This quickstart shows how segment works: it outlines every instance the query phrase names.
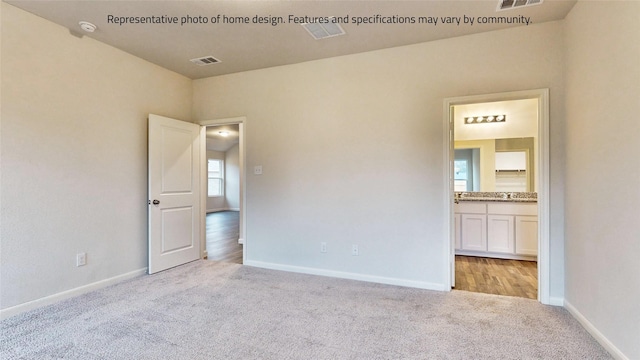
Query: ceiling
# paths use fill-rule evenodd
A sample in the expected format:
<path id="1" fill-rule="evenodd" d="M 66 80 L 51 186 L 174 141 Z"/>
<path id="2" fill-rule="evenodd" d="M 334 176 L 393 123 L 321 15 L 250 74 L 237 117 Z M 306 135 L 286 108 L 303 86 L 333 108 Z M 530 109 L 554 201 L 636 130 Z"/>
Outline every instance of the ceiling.
<path id="1" fill-rule="evenodd" d="M 239 143 L 239 124 L 232 124 L 234 125 L 208 126 L 206 129 L 206 146 L 207 150 L 225 152 L 235 145 Z M 223 131 L 226 135 L 221 134 Z"/>
<path id="2" fill-rule="evenodd" d="M 544 0 L 543 4 L 497 12 L 498 0 L 448 1 L 425 0 L 421 1 L 310 1 L 241 1 L 151 1 L 147 0 L 129 1 L 47 1 L 3 0 L 8 3 L 68 28 L 74 33 L 90 37 L 193 79 L 202 78 L 344 55 L 478 33 L 523 25 L 519 24 L 446 24 L 439 21 L 436 25 L 426 24 L 373 23 L 356 25 L 353 21 L 355 17 L 366 17 L 375 21 L 375 16 L 388 17 L 465 17 L 469 18 L 488 17 L 530 18 L 532 24 L 564 19 L 577 0 Z M 289 14 L 298 17 L 316 17 L 333 16 L 343 18 L 348 16 L 349 22 L 342 25 L 347 35 L 318 40 L 313 39 L 300 24 L 289 23 Z M 109 20 L 110 15 L 114 17 L 178 17 L 178 23 L 150 24 L 117 24 Z M 189 59 L 212 55 L 222 62 L 205 66 L 194 65 Z M 267 17 L 282 17 L 285 23 L 274 26 L 270 23 L 253 24 L 254 16 Z M 81 31 L 78 21 L 87 21 L 96 25 L 98 30 L 89 34 Z M 186 16 L 207 18 L 208 24 L 180 23 Z M 249 17 L 249 24 L 223 23 L 223 18 Z M 213 24 L 211 18 L 217 20 L 220 15 L 220 22 Z"/>

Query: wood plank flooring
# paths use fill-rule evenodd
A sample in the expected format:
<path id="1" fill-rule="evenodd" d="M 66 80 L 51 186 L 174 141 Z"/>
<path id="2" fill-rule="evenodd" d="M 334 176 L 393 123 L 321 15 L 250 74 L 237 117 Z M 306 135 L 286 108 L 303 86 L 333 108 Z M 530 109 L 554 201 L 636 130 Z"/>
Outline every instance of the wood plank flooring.
<path id="1" fill-rule="evenodd" d="M 239 234 L 239 212 L 235 211 L 222 211 L 207 214 L 206 219 L 206 247 L 208 256 L 207 259 L 217 261 L 237 263 L 242 264 L 242 245 L 238 244 Z"/>
<path id="2" fill-rule="evenodd" d="M 465 290 L 467 291 L 537 299 L 538 280 L 537 279 L 537 263 L 533 261 L 525 261 L 463 256 L 455 256 L 455 290 Z"/>

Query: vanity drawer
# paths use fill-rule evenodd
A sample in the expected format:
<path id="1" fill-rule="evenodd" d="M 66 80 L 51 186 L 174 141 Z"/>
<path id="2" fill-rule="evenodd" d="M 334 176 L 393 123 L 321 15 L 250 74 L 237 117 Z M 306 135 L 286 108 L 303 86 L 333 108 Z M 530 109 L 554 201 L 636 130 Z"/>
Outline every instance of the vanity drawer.
<path id="1" fill-rule="evenodd" d="M 537 204 L 529 204 L 507 203 L 491 203 L 487 205 L 487 214 L 506 215 L 516 215 L 523 216 L 528 215 L 533 216 L 537 216 Z"/>
<path id="2" fill-rule="evenodd" d="M 454 204 L 454 213 L 477 214 L 486 214 L 487 208 L 487 203 L 462 203 L 462 202 L 458 204 Z"/>

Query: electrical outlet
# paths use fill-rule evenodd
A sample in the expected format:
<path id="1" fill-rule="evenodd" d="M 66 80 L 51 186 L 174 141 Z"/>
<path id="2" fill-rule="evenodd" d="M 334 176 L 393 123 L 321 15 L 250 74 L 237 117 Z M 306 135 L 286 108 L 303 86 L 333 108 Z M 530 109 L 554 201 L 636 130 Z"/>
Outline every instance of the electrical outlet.
<path id="1" fill-rule="evenodd" d="M 263 172 L 262 165 L 258 165 L 254 166 L 254 175 L 262 175 Z"/>
<path id="2" fill-rule="evenodd" d="M 352 245 L 352 256 L 359 256 L 359 250 L 358 245 L 354 245 L 356 244 Z"/>
<path id="3" fill-rule="evenodd" d="M 325 242 L 321 242 L 320 251 L 322 253 L 326 253 L 327 251 L 327 243 Z"/>
<path id="4" fill-rule="evenodd" d="M 77 256 L 76 261 L 77 259 L 77 264 L 76 266 L 78 267 L 86 265 L 87 260 L 87 256 L 86 253 L 82 252 L 84 253 L 78 253 Z"/>

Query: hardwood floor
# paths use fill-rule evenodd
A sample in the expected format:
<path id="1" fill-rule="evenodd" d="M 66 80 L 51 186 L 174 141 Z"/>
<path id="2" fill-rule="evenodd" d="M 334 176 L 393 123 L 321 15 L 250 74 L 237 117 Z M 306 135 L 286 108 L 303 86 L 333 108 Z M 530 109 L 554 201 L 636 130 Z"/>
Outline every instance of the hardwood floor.
<path id="1" fill-rule="evenodd" d="M 455 256 L 455 290 L 460 290 L 509 296 L 515 296 L 533 299 L 537 299 L 538 280 L 537 279 L 537 263 L 533 261 L 524 261 L 465 256 Z"/>
<path id="2" fill-rule="evenodd" d="M 208 256 L 207 259 L 217 261 L 237 263 L 242 264 L 242 245 L 238 244 L 239 232 L 239 212 L 235 211 L 222 211 L 207 214 L 206 219 L 206 247 Z"/>

